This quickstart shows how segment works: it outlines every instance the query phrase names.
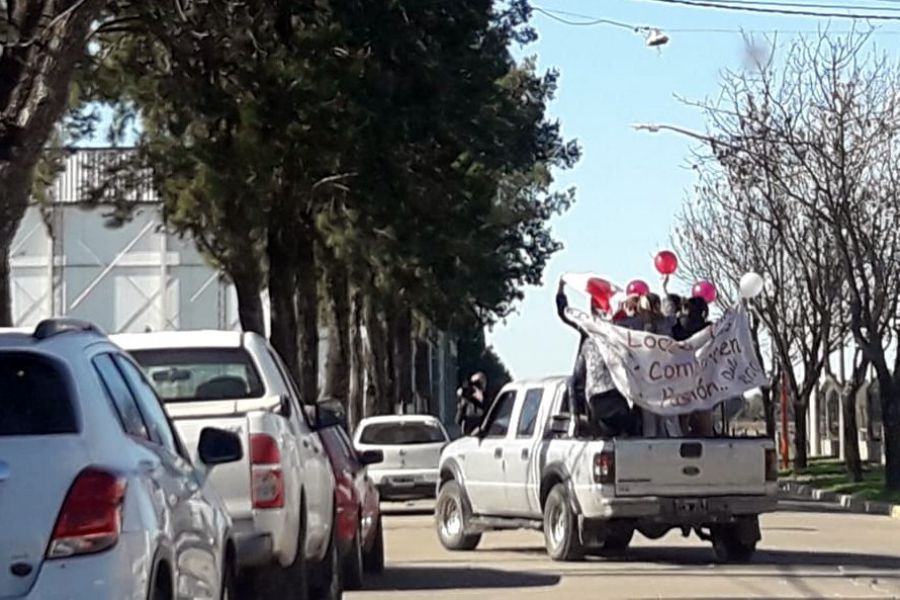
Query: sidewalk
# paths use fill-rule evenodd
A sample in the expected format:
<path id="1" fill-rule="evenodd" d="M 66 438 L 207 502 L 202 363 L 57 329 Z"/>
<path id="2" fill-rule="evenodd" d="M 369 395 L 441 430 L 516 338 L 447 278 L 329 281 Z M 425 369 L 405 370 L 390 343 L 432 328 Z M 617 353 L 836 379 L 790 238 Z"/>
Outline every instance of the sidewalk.
<path id="1" fill-rule="evenodd" d="M 900 520 L 900 494 L 888 494 L 883 491 L 883 469 L 879 466 L 871 466 L 867 468 L 862 482 L 852 482 L 847 478 L 843 463 L 834 459 L 819 459 L 811 461 L 807 469 L 795 475 L 790 471 L 784 472 L 779 481 L 779 491 L 785 496 L 838 504 L 845 508 L 848 512 L 886 516 Z"/>

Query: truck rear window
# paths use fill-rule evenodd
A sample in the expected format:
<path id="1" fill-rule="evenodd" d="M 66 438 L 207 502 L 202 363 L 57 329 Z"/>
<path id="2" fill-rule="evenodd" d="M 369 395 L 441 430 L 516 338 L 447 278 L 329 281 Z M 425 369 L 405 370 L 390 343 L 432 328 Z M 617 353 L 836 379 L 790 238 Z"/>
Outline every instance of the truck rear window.
<path id="1" fill-rule="evenodd" d="M 77 433 L 78 429 L 73 402 L 66 375 L 50 361 L 42 357 L 25 353 L 2 352 L 0 356 L 0 435 L 6 437 Z"/>
<path id="2" fill-rule="evenodd" d="M 247 352 L 240 348 L 213 348 L 209 349 L 162 349 L 131 351 L 130 353 L 144 370 L 160 398 L 165 402 L 180 402 L 261 398 L 265 391 L 257 370 Z"/>
<path id="3" fill-rule="evenodd" d="M 373 423 L 366 426 L 361 433 L 359 443 L 369 445 L 401 445 L 443 443 L 446 439 L 443 430 L 439 427 L 430 423 L 418 422 L 410 422 L 404 423 L 396 422 L 394 423 Z"/>

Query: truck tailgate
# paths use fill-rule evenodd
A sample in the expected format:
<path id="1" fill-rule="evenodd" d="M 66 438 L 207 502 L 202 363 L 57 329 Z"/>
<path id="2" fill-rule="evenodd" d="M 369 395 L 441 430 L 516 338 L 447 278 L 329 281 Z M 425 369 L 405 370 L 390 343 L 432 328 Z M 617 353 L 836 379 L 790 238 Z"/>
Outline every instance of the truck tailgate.
<path id="1" fill-rule="evenodd" d="M 202 417 L 177 416 L 178 410 L 170 410 L 170 414 L 179 433 L 195 464 L 200 464 L 197 454 L 197 449 L 201 431 L 206 427 L 213 427 L 233 432 L 240 437 L 244 451 L 243 458 L 239 461 L 216 466 L 211 472 L 208 480 L 217 494 L 222 498 L 230 515 L 235 519 L 246 518 L 252 514 L 250 481 L 248 420 L 245 415 Z M 166 409 L 171 409 L 171 404 Z"/>
<path id="2" fill-rule="evenodd" d="M 766 493 L 766 448 L 771 446 L 771 441 L 758 439 L 619 439 L 615 441 L 615 479 L 617 496 L 698 496 L 721 495 L 762 495 Z"/>

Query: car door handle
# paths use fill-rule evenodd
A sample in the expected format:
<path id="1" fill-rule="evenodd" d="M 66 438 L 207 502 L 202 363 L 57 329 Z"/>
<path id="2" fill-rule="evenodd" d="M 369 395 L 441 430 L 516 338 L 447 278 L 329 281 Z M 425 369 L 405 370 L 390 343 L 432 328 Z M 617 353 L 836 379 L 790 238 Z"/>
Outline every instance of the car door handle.
<path id="1" fill-rule="evenodd" d="M 527 460 L 529 456 L 529 451 L 527 448 L 523 448 L 521 452 L 521 457 L 523 460 Z"/>
<path id="2" fill-rule="evenodd" d="M 502 449 L 500 448 L 495 448 L 494 451 L 494 459 L 498 459 L 502 458 Z"/>

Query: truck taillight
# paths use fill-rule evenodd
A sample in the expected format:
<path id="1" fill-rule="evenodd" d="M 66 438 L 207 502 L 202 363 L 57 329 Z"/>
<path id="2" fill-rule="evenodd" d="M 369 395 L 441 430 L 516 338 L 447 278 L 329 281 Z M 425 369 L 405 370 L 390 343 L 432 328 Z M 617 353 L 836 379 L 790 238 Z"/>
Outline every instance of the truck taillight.
<path id="1" fill-rule="evenodd" d="M 765 480 L 768 482 L 772 482 L 777 481 L 778 477 L 777 458 L 776 452 L 774 448 L 769 448 L 765 450 Z"/>
<path id="2" fill-rule="evenodd" d="M 61 558 L 96 553 L 109 549 L 117 543 L 120 533 L 122 516 L 121 512 L 126 488 L 126 479 L 101 469 L 90 467 L 81 471 L 68 491 L 57 519 L 47 552 L 47 559 Z"/>
<path id="3" fill-rule="evenodd" d="M 594 482 L 598 484 L 611 484 L 615 482 L 615 456 L 614 451 L 604 451 L 594 456 L 593 471 Z"/>
<path id="4" fill-rule="evenodd" d="M 281 459 L 280 451 L 277 440 L 268 434 L 251 434 L 250 439 L 251 491 L 253 507 L 257 509 L 265 509 L 282 508 L 284 504 L 284 483 L 283 474 L 280 463 Z"/>

